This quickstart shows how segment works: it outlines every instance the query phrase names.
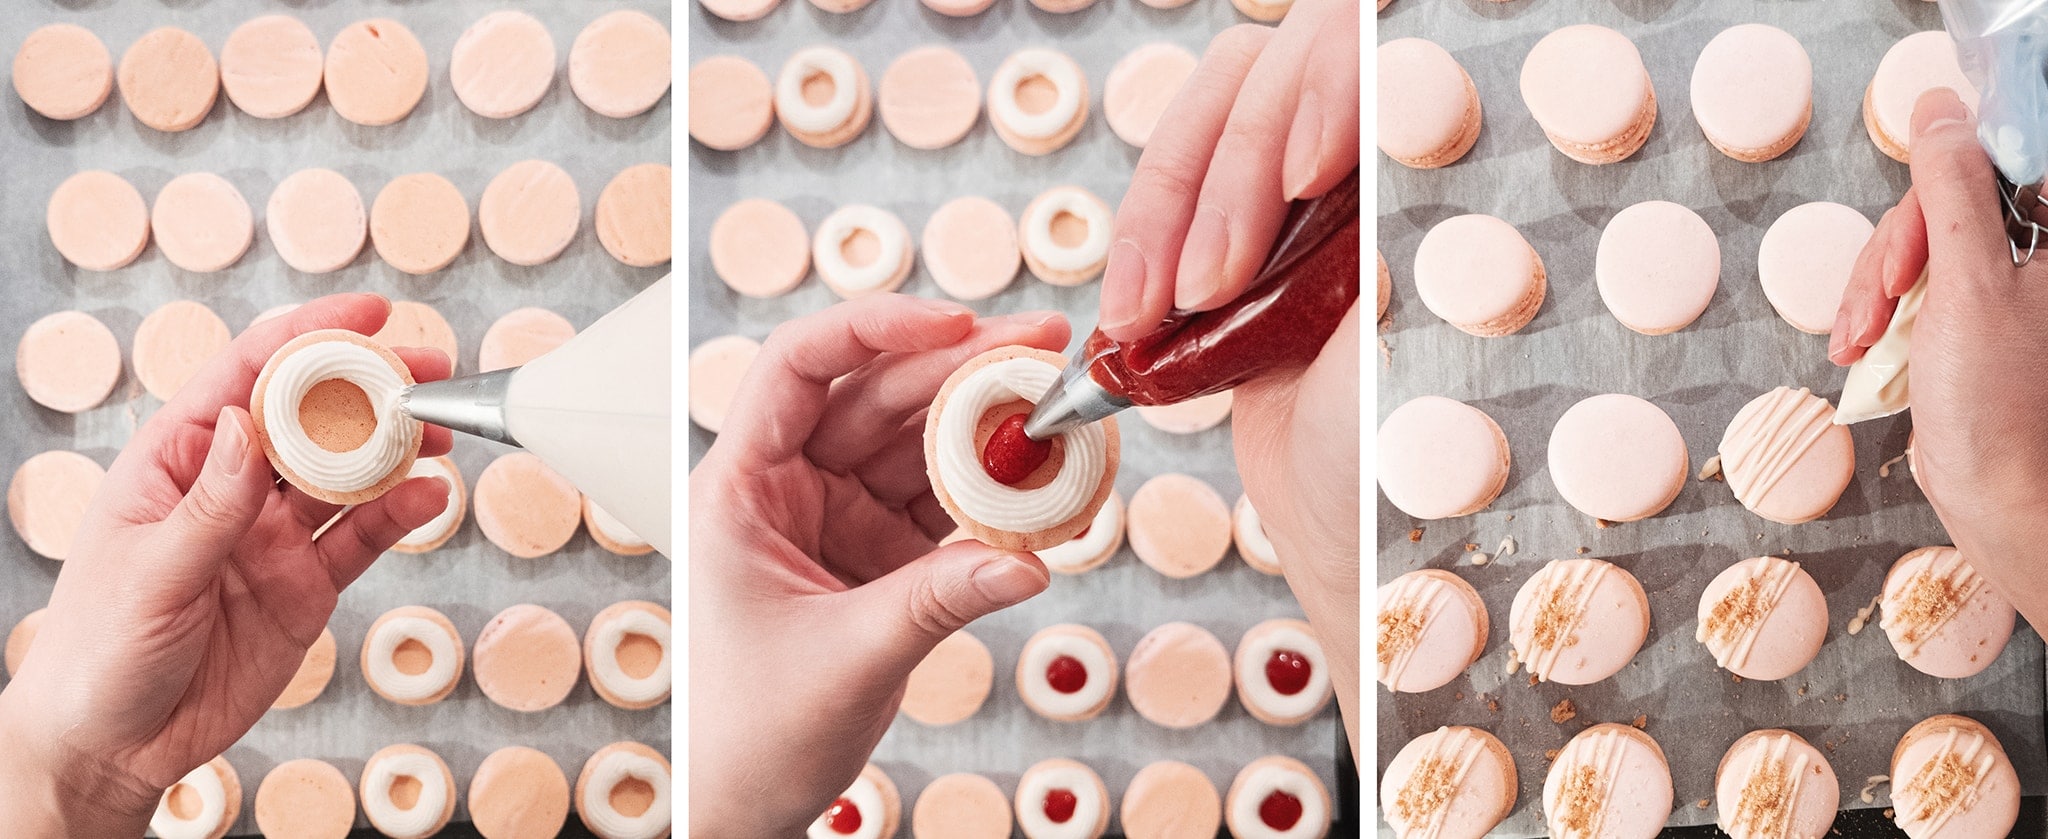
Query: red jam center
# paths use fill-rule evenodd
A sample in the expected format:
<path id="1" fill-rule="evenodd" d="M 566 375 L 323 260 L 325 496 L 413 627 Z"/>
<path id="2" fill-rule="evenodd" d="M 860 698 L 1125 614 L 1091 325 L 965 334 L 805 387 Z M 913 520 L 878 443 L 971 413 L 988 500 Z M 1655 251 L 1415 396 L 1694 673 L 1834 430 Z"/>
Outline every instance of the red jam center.
<path id="1" fill-rule="evenodd" d="M 1063 694 L 1072 694 L 1081 690 L 1087 684 L 1088 676 L 1086 667 L 1076 659 L 1070 656 L 1062 655 L 1053 660 L 1047 667 L 1046 672 L 1047 681 L 1053 689 Z"/>
<path id="2" fill-rule="evenodd" d="M 1052 450 L 1051 441 L 1034 441 L 1023 432 L 1027 414 L 1016 413 L 1002 421 L 986 443 L 982 459 L 984 468 L 992 478 L 1005 485 L 1014 485 L 1026 479 L 1048 459 Z"/>
<path id="3" fill-rule="evenodd" d="M 1054 789 L 1046 794 L 1043 808 L 1045 816 L 1055 824 L 1064 824 L 1072 818 L 1077 807 L 1077 797 L 1072 791 L 1065 789 Z"/>
<path id="4" fill-rule="evenodd" d="M 1286 831 L 1295 826 L 1303 814 L 1303 807 L 1299 799 L 1282 791 L 1274 790 L 1262 801 L 1259 808 L 1260 819 L 1267 826 L 1275 830 Z"/>
<path id="5" fill-rule="evenodd" d="M 858 806 L 850 800 L 842 797 L 836 800 L 826 814 L 827 826 L 835 832 L 844 835 L 852 835 L 861 828 L 863 821 Z"/>
<path id="6" fill-rule="evenodd" d="M 1271 686 L 1280 694 L 1290 696 L 1300 693 L 1308 684 L 1311 674 L 1311 665 L 1308 659 L 1299 653 L 1289 650 L 1276 650 L 1271 656 L 1265 666 L 1266 676 Z"/>

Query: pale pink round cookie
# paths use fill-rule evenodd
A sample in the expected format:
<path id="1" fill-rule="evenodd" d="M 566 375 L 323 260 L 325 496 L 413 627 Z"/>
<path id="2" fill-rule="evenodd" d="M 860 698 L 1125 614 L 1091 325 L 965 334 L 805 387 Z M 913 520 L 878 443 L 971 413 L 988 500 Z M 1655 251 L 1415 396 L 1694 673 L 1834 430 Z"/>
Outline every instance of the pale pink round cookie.
<path id="1" fill-rule="evenodd" d="M 1614 839 L 1655 839 L 1673 809 L 1673 783 L 1670 767 L 1659 744 L 1645 732 L 1624 724 L 1602 723 L 1585 729 L 1568 741 L 1552 762 L 1543 787 L 1542 806 L 1549 832 L 1554 836 L 1584 835 L 1584 826 L 1600 825 L 1599 836 Z"/>
<path id="2" fill-rule="evenodd" d="M 1311 719 L 1327 707 L 1333 695 L 1329 664 L 1317 634 L 1305 621 L 1290 619 L 1270 619 L 1256 624 L 1241 637 L 1233 655 L 1233 680 L 1238 700 L 1251 716 L 1270 725 L 1295 725 Z"/>
<path id="3" fill-rule="evenodd" d="M 1009 800 L 996 783 L 981 775 L 970 773 L 955 773 L 934 778 L 919 794 L 912 812 L 911 827 L 913 839 L 1010 839 L 1012 826 Z"/>
<path id="4" fill-rule="evenodd" d="M 1176 44 L 1161 42 L 1138 46 L 1112 67 L 1104 85 L 1103 108 L 1106 121 L 1114 133 L 1126 143 L 1139 148 L 1145 147 L 1166 108 L 1195 70 L 1198 61 L 1194 54 Z"/>
<path id="5" fill-rule="evenodd" d="M 715 16 L 728 21 L 741 22 L 756 20 L 765 16 L 779 4 L 782 0 L 698 0 L 705 10 Z"/>
<path id="6" fill-rule="evenodd" d="M 1482 103 L 1470 76 L 1450 53 L 1432 41 L 1410 37 L 1390 41 L 1377 47 L 1377 145 L 1390 158 L 1408 167 L 1423 169 L 1440 168 L 1460 160 L 1477 140 L 1482 124 Z"/>
<path id="7" fill-rule="evenodd" d="M 39 556 L 61 561 L 69 556 L 85 519 L 87 508 L 105 476 L 105 469 L 86 455 L 64 450 L 52 450 L 30 457 L 15 470 L 8 488 L 7 504 L 10 521 L 23 542 Z"/>
<path id="8" fill-rule="evenodd" d="M 158 248 L 169 262 L 184 270 L 203 273 L 224 270 L 240 260 L 254 242 L 254 221 L 252 209 L 239 191 L 227 180 L 213 173 L 195 172 L 178 176 L 165 185 L 158 193 L 152 207 L 151 225 Z"/>
<path id="9" fill-rule="evenodd" d="M 477 634 L 472 654 L 472 671 L 479 689 L 496 704 L 516 711 L 535 712 L 559 705 L 575 685 L 582 669 L 581 646 L 576 631 L 556 613 L 538 605 L 520 604 L 501 611 Z"/>
<path id="10" fill-rule="evenodd" d="M 1216 427 L 1229 417 L 1233 402 L 1233 391 L 1222 391 L 1217 393 L 1170 405 L 1156 406 L 1139 406 L 1136 410 L 1141 419 L 1158 430 L 1174 434 L 1194 434 Z"/>
<path id="11" fill-rule="evenodd" d="M 760 343 L 743 336 L 729 335 L 707 340 L 691 351 L 688 361 L 690 373 L 688 413 L 692 421 L 714 434 L 719 432 L 746 372 L 761 349 Z"/>
<path id="12" fill-rule="evenodd" d="M 1812 116 L 1812 64 L 1805 49 L 1794 36 L 1767 24 L 1751 23 L 1725 28 L 1706 45 L 1696 62 L 1689 86 L 1694 117 L 1710 143 L 1729 157 L 1746 162 L 1763 162 L 1780 156 L 1802 139 Z"/>
<path id="13" fill-rule="evenodd" d="M 1328 836 L 1334 813 L 1329 792 L 1315 772 L 1298 760 L 1280 755 L 1267 755 L 1251 761 L 1238 772 L 1225 794 L 1224 814 L 1230 835 L 1239 839 L 1323 839 Z"/>
<path id="14" fill-rule="evenodd" d="M 1047 48 L 1028 48 L 1012 53 L 993 73 L 987 95 L 990 124 L 995 133 L 1011 148 L 1026 155 L 1045 155 L 1063 147 L 1077 137 L 1088 116 L 1090 98 L 1085 74 L 1069 56 Z"/>
<path id="15" fill-rule="evenodd" d="M 580 224 L 581 207 L 576 184 L 566 171 L 548 161 L 528 160 L 513 164 L 491 180 L 478 202 L 478 224 L 484 241 L 497 256 L 515 265 L 530 266 L 546 263 L 561 254 L 575 238 Z"/>
<path id="16" fill-rule="evenodd" d="M 539 102 L 552 84 L 555 74 L 556 52 L 552 37 L 541 21 L 520 10 L 501 10 L 484 15 L 463 32 L 454 45 L 449 70 L 449 79 L 458 99 L 471 111 L 486 118 L 505 119 L 527 112 Z"/>
<path id="17" fill-rule="evenodd" d="M 1214 784 L 1199 768 L 1177 761 L 1163 760 L 1148 764 L 1135 774 L 1121 797 L 1119 824 L 1127 839 L 1207 839 L 1217 834 L 1222 822 L 1222 800 Z"/>
<path id="18" fill-rule="evenodd" d="M 1279 562 L 1275 548 L 1263 527 L 1261 518 L 1247 496 L 1241 495 L 1234 507 L 1232 523 L 1233 539 L 1240 557 L 1250 567 L 1263 574 L 1274 576 L 1282 574 L 1283 569 Z"/>
<path id="19" fill-rule="evenodd" d="M 645 163 L 626 168 L 613 178 L 599 195 L 594 213 L 594 228 L 600 243 L 613 258 L 628 266 L 646 268 L 668 263 L 672 256 L 672 170 L 667 164 Z"/>
<path id="20" fill-rule="evenodd" d="M 594 112 L 613 118 L 629 118 L 650 110 L 667 92 L 672 83 L 671 64 L 672 39 L 666 27 L 652 16 L 636 10 L 619 10 L 605 14 L 590 23 L 573 41 L 568 60 L 568 82 L 575 96 Z M 693 78 L 692 95 L 696 93 Z"/>
<path id="21" fill-rule="evenodd" d="M 1634 154 L 1646 140 L 1656 119 L 1657 103 L 1650 78 L 1637 47 L 1625 35 L 1609 28 L 1588 23 L 1559 28 L 1536 43 L 1521 66 L 1520 89 L 1525 105 L 1555 147 L 1571 159 L 1591 164 L 1615 163 Z"/>
<path id="22" fill-rule="evenodd" d="M 1749 402 L 1731 421 L 1719 446 L 1721 472 L 1736 498 L 1748 509 L 1767 520 L 1793 525 L 1817 519 L 1831 509 L 1854 476 L 1854 443 L 1847 426 L 1833 424 L 1834 407 L 1805 388 L 1778 387 Z"/>
<path id="23" fill-rule="evenodd" d="M 473 513 L 480 529 L 492 543 L 516 558 L 535 559 L 559 551 L 574 536 L 582 520 L 581 496 L 574 486 L 532 454 L 521 451 L 498 456 L 478 477 L 472 491 Z"/>
<path id="24" fill-rule="evenodd" d="M 393 179 L 381 189 L 370 210 L 369 229 L 371 242 L 380 258 L 402 272 L 420 276 L 441 270 L 454 262 L 467 244 L 470 234 L 470 214 L 467 199 L 450 181 L 435 173 L 412 173 Z"/>
<path id="25" fill-rule="evenodd" d="M 1054 14 L 1064 14 L 1078 11 L 1084 9 L 1093 4 L 1096 0 L 1030 0 L 1031 4 L 1042 11 Z"/>
<path id="26" fill-rule="evenodd" d="M 977 196 L 961 196 L 939 207 L 925 223 L 920 244 L 924 265 L 936 284 L 951 297 L 966 301 L 986 299 L 1006 289 L 1017 276 L 1021 261 L 1015 223 L 1007 211 L 991 200 Z"/>
<path id="27" fill-rule="evenodd" d="M 256 17 L 235 28 L 223 46 L 220 57 L 221 84 L 231 102 L 247 114 L 264 119 L 280 118 L 297 113 L 309 105 L 320 90 L 324 74 L 324 59 L 320 42 L 307 25 L 293 16 L 273 14 Z"/>
<path id="28" fill-rule="evenodd" d="M 43 117 L 54 120 L 73 120 L 92 114 L 106 101 L 114 85 L 113 65 L 108 50 L 95 34 L 81 26 L 60 23 L 46 25 L 29 34 L 16 53 L 12 66 L 13 87 L 25 104 Z"/>
<path id="29" fill-rule="evenodd" d="M 1425 308 L 1466 333 L 1485 338 L 1512 334 L 1525 326 L 1538 314 L 1546 295 L 1546 274 L 1541 258 L 1517 229 L 1496 217 L 1470 213 L 1448 219 L 1431 228 L 1417 248 L 1413 278 Z"/>
<path id="30" fill-rule="evenodd" d="M 265 837 L 276 839 L 346 839 L 353 827 L 356 809 L 353 786 L 339 769 L 323 761 L 312 759 L 297 759 L 278 764 L 260 783 L 253 805 L 255 821 Z"/>
<path id="31" fill-rule="evenodd" d="M 150 820 L 151 829 L 159 836 L 173 834 L 202 839 L 222 839 L 240 818 L 243 792 L 237 773 L 224 756 L 217 756 L 188 773 L 163 793 Z M 217 798 L 212 794 L 216 790 L 220 793 Z"/>
<path id="32" fill-rule="evenodd" d="M 150 213 L 142 195 L 126 180 L 111 172 L 92 170 L 70 176 L 53 191 L 47 207 L 46 222 L 52 243 L 66 260 L 81 268 L 97 271 L 112 271 L 132 263 L 146 247 L 150 236 Z"/>
<path id="33" fill-rule="evenodd" d="M 1686 328 L 1703 313 L 1718 286 L 1721 264 L 1720 244 L 1712 228 L 1692 209 L 1667 201 L 1650 201 L 1629 206 L 1615 215 L 1603 230 L 1596 254 L 1595 272 L 1596 286 L 1608 310 L 1626 327 L 1646 335 L 1668 334 Z"/>
<path id="34" fill-rule="evenodd" d="M 173 301 L 151 312 L 138 326 L 131 349 L 131 364 L 135 375 L 150 395 L 166 402 L 212 358 L 227 347 L 232 337 L 225 322 L 203 304 L 192 301 Z"/>
<path id="35" fill-rule="evenodd" d="M 1912 111 L 1922 93 L 1938 87 L 1949 87 L 1973 113 L 1977 109 L 1979 94 L 1960 69 L 1953 39 L 1944 30 L 1936 29 L 1906 36 L 1890 47 L 1880 62 L 1865 92 L 1862 110 L 1865 127 L 1874 144 L 1886 155 L 1902 163 L 1909 162 Z"/>
<path id="36" fill-rule="evenodd" d="M 451 621 L 439 611 L 423 606 L 402 606 L 383 613 L 370 625 L 361 644 L 358 663 L 367 685 L 382 698 L 399 704 L 417 706 L 436 703 L 450 695 L 458 684 L 463 670 L 464 648 L 461 636 Z"/>
<path id="37" fill-rule="evenodd" d="M 887 210 L 867 204 L 851 204 L 839 208 L 820 222 L 811 242 L 811 261 L 816 267 L 820 280 L 843 300 L 896 291 L 906 281 L 914 264 L 915 244 L 901 220 Z"/>
<path id="38" fill-rule="evenodd" d="M 928 150 L 950 146 L 965 136 L 979 118 L 981 103 L 980 85 L 972 67 L 959 53 L 947 47 L 934 45 L 916 48 L 900 54 L 882 74 L 877 92 L 878 107 L 883 124 L 894 137 L 912 148 Z"/>
<path id="39" fill-rule="evenodd" d="M 1892 754 L 1890 765 L 1891 793 L 1895 822 L 1910 839 L 1937 839 L 1941 837 L 1990 837 L 2010 835 L 2019 815 L 2021 790 L 2016 771 L 1997 737 L 1976 719 L 1945 713 L 1924 720 L 1905 732 Z"/>
<path id="40" fill-rule="evenodd" d="M 911 672 L 900 707 L 902 714 L 928 727 L 952 725 L 973 716 L 983 705 L 993 686 L 994 662 L 986 645 L 963 629 L 954 633 L 939 643 Z"/>
<path id="41" fill-rule="evenodd" d="M 368 234 L 368 217 L 359 192 L 350 180 L 334 170 L 314 168 L 297 171 L 280 182 L 270 196 L 265 215 L 266 232 L 280 257 L 294 269 L 308 273 L 328 273 L 349 265 L 361 252 Z"/>
<path id="42" fill-rule="evenodd" d="M 1807 666 L 1819 652 L 1827 633 L 1828 613 L 1824 595 L 1816 582 L 1798 563 L 1778 557 L 1757 557 L 1740 561 L 1716 576 L 1703 591 L 1698 606 L 1695 639 L 1707 647 L 1717 665 L 1745 679 L 1772 681 L 1787 678 Z"/>
<path id="43" fill-rule="evenodd" d="M 1100 633 L 1089 627 L 1076 624 L 1059 624 L 1044 628 L 1027 640 L 1019 652 L 1014 681 L 1020 696 L 1026 706 L 1039 715 L 1055 721 L 1070 722 L 1092 719 L 1100 715 L 1114 697 L 1119 674 L 1115 653 Z"/>
<path id="44" fill-rule="evenodd" d="M 509 746 L 492 753 L 483 760 L 472 777 L 464 800 L 475 831 L 486 839 L 551 839 L 559 834 L 566 822 L 571 805 L 571 785 L 558 764 L 545 753 L 529 747 Z"/>
<path id="45" fill-rule="evenodd" d="M 1465 726 L 1444 726 L 1407 742 L 1393 757 L 1379 784 L 1379 797 L 1387 823 L 1398 837 L 1434 837 L 1438 839 L 1482 839 L 1512 812 L 1520 787 L 1513 757 L 1499 739 L 1485 730 Z"/>
<path id="46" fill-rule="evenodd" d="M 1508 441 L 1497 424 L 1481 410 L 1445 397 L 1423 396 L 1397 407 L 1381 425 L 1377 437 L 1377 483 L 1390 502 L 1407 515 L 1424 520 L 1451 518 L 1473 514 L 1488 507 L 1505 487 L 1510 465 Z"/>
<path id="47" fill-rule="evenodd" d="M 26 394 L 39 405 L 65 413 L 79 413 L 96 407 L 106 400 L 121 376 L 122 362 L 118 342 L 112 331 L 92 315 L 79 311 L 63 311 L 44 316 L 30 325 L 18 342 L 15 363 L 16 376 Z"/>
<path id="48" fill-rule="evenodd" d="M 1715 785 L 1719 827 L 1733 839 L 1770 839 L 1782 836 L 1828 836 L 1840 803 L 1839 780 L 1824 754 L 1798 735 L 1780 728 L 1749 732 L 1732 744 L 1717 767 Z"/>
<path id="49" fill-rule="evenodd" d="M 1164 473 L 1145 482 L 1132 496 L 1127 510 L 1127 538 L 1132 549 L 1141 561 L 1171 579 L 1192 578 L 1214 567 L 1229 550 L 1231 542 L 1231 511 L 1219 494 L 1204 481 L 1186 474 Z"/>
<path id="50" fill-rule="evenodd" d="M 536 307 L 526 307 L 508 312 L 493 323 L 486 331 L 479 344 L 479 372 L 486 372 L 522 366 L 554 350 L 575 336 L 577 330 L 565 317 L 548 310 Z"/>
<path id="51" fill-rule="evenodd" d="M 1125 690 L 1134 709 L 1147 720 L 1166 728 L 1181 729 L 1196 727 L 1213 719 L 1230 697 L 1232 689 L 1231 658 L 1221 642 L 1212 633 L 1192 623 L 1171 622 L 1151 630 L 1134 646 L 1125 663 Z"/>
<path id="52" fill-rule="evenodd" d="M 1649 401 L 1626 394 L 1604 394 L 1586 398 L 1567 410 L 1553 427 L 1548 450 L 1548 469 L 1561 497 L 1581 512 L 1606 522 L 1630 522 L 1656 515 L 1676 499 L 1688 476 L 1689 458 L 1683 437 L 1669 415 Z"/>
<path id="53" fill-rule="evenodd" d="M 337 662 L 337 642 L 331 630 L 323 627 L 321 633 L 307 650 L 298 669 L 271 706 L 275 710 L 301 707 L 318 698 L 330 682 Z"/>
<path id="54" fill-rule="evenodd" d="M 1967 678 L 1985 670 L 1999 657 L 2015 627 L 2016 609 L 2000 594 L 1953 547 L 1926 547 L 1909 552 L 1896 561 L 1886 576 L 1880 603 L 1880 623 L 1899 658 L 1921 672 L 1941 678 Z"/>
<path id="55" fill-rule="evenodd" d="M 1033 764 L 1019 778 L 1014 800 L 1018 827 L 1027 839 L 1099 839 L 1107 828 L 1112 807 L 1107 787 L 1093 768 L 1074 760 L 1052 758 Z"/>
<path id="56" fill-rule="evenodd" d="M 430 69 L 424 48 L 410 30 L 395 20 L 381 18 L 357 21 L 336 34 L 327 51 L 324 79 L 328 101 L 343 118 L 360 125 L 375 127 L 393 124 L 409 115 L 425 94 Z"/>
<path id="57" fill-rule="evenodd" d="M 18 673 L 47 613 L 47 608 L 38 608 L 22 618 L 10 631 L 6 639 L 4 650 L 4 664 L 7 674 L 11 678 Z"/>
<path id="58" fill-rule="evenodd" d="M 1457 678 L 1484 653 L 1490 626 L 1485 604 L 1471 584 L 1451 572 L 1438 569 L 1421 569 L 1404 574 L 1379 588 L 1377 594 L 1378 624 L 1377 680 L 1395 693 L 1419 693 L 1437 689 Z"/>
<path id="59" fill-rule="evenodd" d="M 372 336 L 372 340 L 388 347 L 436 348 L 446 355 L 452 365 L 460 358 L 458 340 L 452 328 L 442 315 L 430 305 L 413 301 L 395 300 L 391 302 L 390 314 L 384 326 Z"/>
<path id="60" fill-rule="evenodd" d="M 688 132 L 691 137 L 707 147 L 722 151 L 734 151 L 751 145 L 762 138 L 773 124 L 773 90 L 766 75 L 752 63 L 738 56 L 724 55 L 705 59 L 690 68 L 688 80 L 689 95 Z"/>
<path id="61" fill-rule="evenodd" d="M 727 208 L 714 223 L 710 235 L 708 249 L 714 271 L 725 284 L 742 295 L 759 298 L 775 297 L 789 292 L 802 283 L 810 268 L 810 238 L 801 219 L 781 204 L 765 199 L 753 198 L 740 201 Z"/>
<path id="62" fill-rule="evenodd" d="M 1757 259 L 1757 271 L 1764 294 L 1781 318 L 1803 333 L 1829 334 L 1858 255 L 1874 232 L 1874 225 L 1856 209 L 1832 202 L 1809 202 L 1788 210 L 1774 221 L 1762 238 Z"/>
<path id="63" fill-rule="evenodd" d="M 1551 561 L 1529 578 L 1519 590 L 1510 609 L 1510 641 L 1516 657 L 1534 679 L 1568 685 L 1590 685 L 1614 675 L 1629 663 L 1646 639 L 1650 616 L 1646 594 L 1634 575 L 1604 560 L 1586 558 Z"/>
<path id="64" fill-rule="evenodd" d="M 219 67 L 205 43 L 190 32 L 174 27 L 163 27 L 151 31 L 133 43 L 122 55 L 117 77 L 122 99 L 132 114 L 146 126 L 163 132 L 178 132 L 190 129 L 202 122 L 215 104 L 221 84 Z"/>
<path id="65" fill-rule="evenodd" d="M 828 46 L 814 46 L 797 51 L 786 60 L 777 77 L 775 91 L 775 112 L 782 127 L 795 139 L 813 148 L 836 148 L 850 141 L 864 131 L 872 116 L 873 100 L 867 75 L 857 59 L 840 49 Z"/>

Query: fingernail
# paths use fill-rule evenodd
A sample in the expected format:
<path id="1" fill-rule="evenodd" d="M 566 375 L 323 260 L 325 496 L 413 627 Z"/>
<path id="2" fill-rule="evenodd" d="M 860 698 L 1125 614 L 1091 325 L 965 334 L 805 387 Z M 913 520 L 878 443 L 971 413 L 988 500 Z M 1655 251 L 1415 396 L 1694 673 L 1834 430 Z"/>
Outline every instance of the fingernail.
<path id="1" fill-rule="evenodd" d="M 1307 190 L 1320 168 L 1322 137 L 1322 113 L 1315 90 L 1311 88 L 1302 91 L 1298 101 L 1295 116 L 1288 134 L 1283 159 L 1283 175 L 1284 195 L 1289 201 L 1297 199 Z"/>
<path id="2" fill-rule="evenodd" d="M 1227 218 L 1221 208 L 1206 206 L 1199 208 L 1188 232 L 1187 245 L 1182 257 L 1174 295 L 1176 309 L 1191 310 L 1208 302 L 1221 287 L 1221 279 L 1229 249 L 1229 231 Z"/>
<path id="3" fill-rule="evenodd" d="M 1839 311 L 1830 332 L 1828 354 L 1830 360 L 1837 360 L 1848 345 L 1848 335 L 1849 317 L 1847 311 Z"/>
<path id="4" fill-rule="evenodd" d="M 1004 316 L 1002 320 L 1015 324 L 1030 327 L 1043 327 L 1064 316 L 1060 312 L 1040 310 L 1016 313 Z"/>
<path id="5" fill-rule="evenodd" d="M 1944 128 L 1952 124 L 1960 124 L 1968 121 L 1970 112 L 1953 90 L 1946 87 L 1938 87 L 1923 93 L 1916 102 L 1912 119 L 1912 136 L 1916 138 L 1923 134 Z"/>
<path id="6" fill-rule="evenodd" d="M 1023 602 L 1046 588 L 1049 583 L 1048 576 L 1020 557 L 1007 555 L 982 565 L 973 576 L 974 585 L 989 601 L 1007 606 Z"/>
<path id="7" fill-rule="evenodd" d="M 208 457 L 215 469 L 228 478 L 238 475 L 246 463 L 247 435 L 229 407 L 223 407 L 217 416 L 215 432 Z"/>
<path id="8" fill-rule="evenodd" d="M 1132 324 L 1139 318 L 1146 275 L 1146 267 L 1143 255 L 1135 243 L 1129 240 L 1121 240 L 1114 246 L 1108 259 L 1103 281 L 1100 317 L 1104 329 L 1118 329 Z"/>
<path id="9" fill-rule="evenodd" d="M 931 298 L 914 298 L 919 305 L 931 311 L 951 316 L 972 314 L 972 310 L 968 307 L 955 301 Z"/>

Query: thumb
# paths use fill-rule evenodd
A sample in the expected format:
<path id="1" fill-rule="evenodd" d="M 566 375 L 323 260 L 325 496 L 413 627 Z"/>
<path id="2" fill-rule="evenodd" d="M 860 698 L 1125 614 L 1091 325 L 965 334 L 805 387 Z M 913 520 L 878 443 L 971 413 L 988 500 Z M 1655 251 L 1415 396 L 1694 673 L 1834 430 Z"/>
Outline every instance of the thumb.
<path id="1" fill-rule="evenodd" d="M 215 424 L 213 440 L 198 477 L 165 522 L 178 556 L 215 558 L 225 555 L 244 537 L 261 512 L 273 482 L 261 448 L 253 444 L 251 420 L 246 411 L 231 406 L 222 408 Z"/>
<path id="2" fill-rule="evenodd" d="M 1977 137 L 1976 122 L 1966 105 L 1946 87 L 1930 90 L 1918 99 L 1912 119 L 1911 170 L 1913 189 L 1925 222 L 1929 271 L 1944 277 L 1965 281 L 1987 275 L 1980 267 L 1995 259 L 2000 265 L 2006 261 L 2009 249 L 1991 164 Z"/>
<path id="3" fill-rule="evenodd" d="M 942 546 L 883 577 L 848 592 L 860 601 L 854 608 L 866 620 L 875 622 L 875 638 L 883 645 L 870 665 L 891 677 L 883 683 L 899 683 L 942 640 L 978 618 L 1022 602 L 1042 592 L 1049 584 L 1049 573 L 1035 556 L 1026 552 L 1006 552 L 969 540 Z"/>

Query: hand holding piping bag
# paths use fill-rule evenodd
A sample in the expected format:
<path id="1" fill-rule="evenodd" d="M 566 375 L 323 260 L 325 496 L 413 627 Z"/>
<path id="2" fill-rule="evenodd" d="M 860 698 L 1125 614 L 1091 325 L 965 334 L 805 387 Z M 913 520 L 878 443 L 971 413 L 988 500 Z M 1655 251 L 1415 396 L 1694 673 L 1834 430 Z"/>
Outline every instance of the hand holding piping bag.
<path id="1" fill-rule="evenodd" d="M 0 823 L 21 836 L 140 836 L 165 788 L 232 745 L 271 707 L 328 621 L 339 593 L 395 542 L 439 514 L 447 502 L 449 488 L 438 478 L 408 480 L 376 500 L 355 507 L 316 541 L 311 536 L 341 509 L 277 481 L 245 409 L 259 371 L 277 349 L 299 334 L 330 327 L 374 334 L 389 315 L 389 302 L 372 295 L 340 295 L 317 300 L 242 334 L 141 427 L 110 468 L 60 574 L 44 622 L 20 671 L 0 698 Z M 451 361 L 435 349 L 397 349 L 417 381 L 447 378 Z M 432 457 L 450 450 L 449 431 L 428 427 L 419 455 Z"/>
<path id="2" fill-rule="evenodd" d="M 1953 92 L 1940 87 L 1922 96 L 1915 107 L 1911 151 L 1912 188 L 1882 220 L 1857 261 L 1833 331 L 1828 355 L 1838 364 L 1854 363 L 1887 330 L 1899 300 L 1925 272 L 1927 280 L 1910 347 L 1910 391 L 1914 432 L 1912 470 L 1958 549 L 2035 627 L 2048 627 L 2048 582 L 2034 558 L 2048 531 L 2048 426 L 2040 419 L 2048 398 L 2048 260 L 2038 257 L 2026 266 L 2012 266 L 1992 167 L 1976 136 L 1975 121 Z"/>

